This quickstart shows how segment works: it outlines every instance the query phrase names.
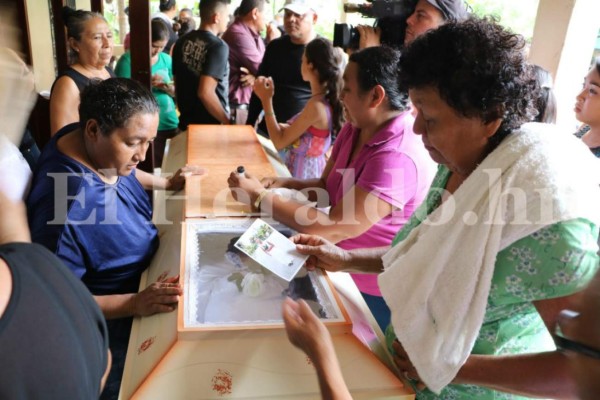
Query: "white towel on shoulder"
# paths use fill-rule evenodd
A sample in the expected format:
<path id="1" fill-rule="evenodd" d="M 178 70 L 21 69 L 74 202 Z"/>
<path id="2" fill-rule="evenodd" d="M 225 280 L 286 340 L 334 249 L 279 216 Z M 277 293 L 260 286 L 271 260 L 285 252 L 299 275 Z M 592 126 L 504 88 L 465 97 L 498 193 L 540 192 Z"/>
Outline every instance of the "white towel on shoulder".
<path id="1" fill-rule="evenodd" d="M 502 142 L 442 205 L 435 210 L 401 242 L 390 250 L 383 258 L 385 271 L 379 276 L 379 284 L 384 298 L 392 311 L 392 324 L 399 340 L 407 352 L 420 377 L 430 390 L 438 393 L 451 382 L 468 357 L 476 340 L 483 321 L 497 253 L 516 241 L 529 235 L 543 227 L 561 221 L 577 218 L 585 218 L 598 224 L 600 220 L 600 194 L 599 183 L 600 163 L 582 143 L 571 135 L 566 135 L 550 125 L 531 123 L 514 132 Z M 516 197 L 505 194 L 512 192 Z"/>

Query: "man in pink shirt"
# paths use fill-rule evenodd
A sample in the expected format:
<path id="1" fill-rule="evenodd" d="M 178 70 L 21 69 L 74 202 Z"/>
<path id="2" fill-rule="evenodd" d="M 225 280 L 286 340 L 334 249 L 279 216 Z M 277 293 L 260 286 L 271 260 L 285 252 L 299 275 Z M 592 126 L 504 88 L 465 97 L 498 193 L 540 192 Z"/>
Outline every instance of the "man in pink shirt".
<path id="1" fill-rule="evenodd" d="M 265 0 L 243 0 L 236 12 L 236 18 L 221 38 L 229 45 L 229 62 L 230 66 L 229 85 L 229 101 L 231 109 L 232 121 L 237 124 L 246 124 L 248 106 L 252 92 L 252 87 L 265 51 L 265 46 L 260 34 L 266 27 L 264 16 Z"/>

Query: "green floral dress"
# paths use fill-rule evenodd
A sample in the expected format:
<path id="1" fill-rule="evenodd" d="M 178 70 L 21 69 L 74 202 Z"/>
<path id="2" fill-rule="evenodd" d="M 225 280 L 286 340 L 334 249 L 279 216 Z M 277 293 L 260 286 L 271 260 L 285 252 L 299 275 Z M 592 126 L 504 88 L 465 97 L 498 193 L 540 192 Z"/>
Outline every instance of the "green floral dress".
<path id="1" fill-rule="evenodd" d="M 484 321 L 471 354 L 500 355 L 540 352 L 554 349 L 553 341 L 535 307 L 533 301 L 566 296 L 581 290 L 593 277 L 598 267 L 596 240 L 598 233 L 596 225 L 582 218 L 553 224 L 517 241 L 498 253 Z M 392 245 L 399 243 L 433 211 L 440 205 L 442 190 L 446 185 L 451 172 L 445 167 L 440 166 L 424 203 L 397 235 Z M 439 396 L 428 390 L 416 391 L 418 399 L 524 399 L 525 397 L 495 391 L 484 387 L 471 385 L 448 385 Z M 391 344 L 395 337 L 391 324 L 385 332 L 389 349 L 393 352 Z"/>

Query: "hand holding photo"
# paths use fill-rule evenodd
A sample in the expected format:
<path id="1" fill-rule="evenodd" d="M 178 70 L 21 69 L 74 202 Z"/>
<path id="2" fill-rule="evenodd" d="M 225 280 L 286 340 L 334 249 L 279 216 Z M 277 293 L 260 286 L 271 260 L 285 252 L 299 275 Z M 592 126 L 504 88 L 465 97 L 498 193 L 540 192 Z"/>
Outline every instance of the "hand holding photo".
<path id="1" fill-rule="evenodd" d="M 257 219 L 235 244 L 235 247 L 239 249 L 249 256 L 265 268 L 287 281 L 291 281 L 304 264 L 308 256 L 300 254 L 296 251 L 295 244 L 282 234 L 261 219 Z"/>

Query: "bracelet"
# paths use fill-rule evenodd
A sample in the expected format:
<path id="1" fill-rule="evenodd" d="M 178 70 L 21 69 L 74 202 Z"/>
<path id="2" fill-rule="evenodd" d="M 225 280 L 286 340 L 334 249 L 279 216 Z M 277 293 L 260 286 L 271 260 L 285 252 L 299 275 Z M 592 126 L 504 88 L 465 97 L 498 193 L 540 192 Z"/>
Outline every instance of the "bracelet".
<path id="1" fill-rule="evenodd" d="M 255 201 L 253 204 L 254 208 L 260 210 L 260 205 L 265 196 L 270 192 L 266 189 L 265 189 L 260 192 Z"/>
<path id="2" fill-rule="evenodd" d="M 265 116 L 273 116 L 274 118 L 275 114 L 274 112 L 265 112 L 265 114 L 264 112 Z"/>

